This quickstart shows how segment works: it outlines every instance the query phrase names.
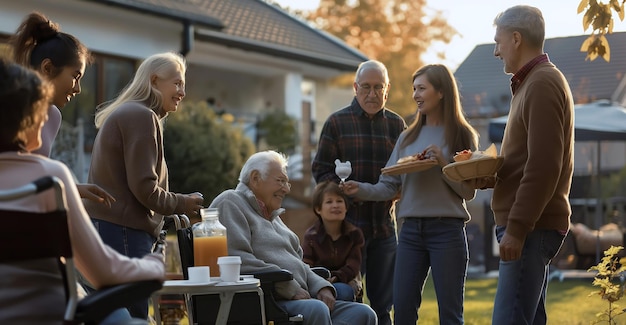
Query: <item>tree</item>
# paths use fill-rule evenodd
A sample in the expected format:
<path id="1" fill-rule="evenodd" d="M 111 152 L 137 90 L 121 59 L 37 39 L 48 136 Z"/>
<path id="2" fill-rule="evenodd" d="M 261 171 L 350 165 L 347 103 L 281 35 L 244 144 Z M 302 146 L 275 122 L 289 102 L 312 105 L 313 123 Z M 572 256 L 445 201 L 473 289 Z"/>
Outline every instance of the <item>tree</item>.
<path id="1" fill-rule="evenodd" d="M 313 23 L 316 27 L 326 31 L 345 41 L 349 45 L 359 50 L 370 58 L 383 62 L 389 70 L 391 88 L 388 102 L 388 106 L 405 117 L 415 113 L 416 106 L 412 98 L 411 74 L 424 63 L 420 56 L 435 42 L 449 43 L 458 32 L 446 22 L 439 11 L 435 11 L 431 14 L 426 14 L 426 0 L 321 0 L 318 9 L 305 15 L 306 19 Z M 343 85 L 352 85 L 353 75 L 338 80 Z M 440 57 L 445 58 L 445 53 L 439 53 Z"/>
<path id="2" fill-rule="evenodd" d="M 187 103 L 180 111 L 167 117 L 164 132 L 164 139 L 165 155 L 169 170 L 170 190 L 181 193 L 191 193 L 197 191 L 204 194 L 205 204 L 211 202 L 218 194 L 227 189 L 234 188 L 238 182 L 239 173 L 247 158 L 253 154 L 255 149 L 251 140 L 245 137 L 241 129 L 230 122 L 220 120 L 214 111 L 210 109 L 205 102 Z"/>
<path id="3" fill-rule="evenodd" d="M 610 60 L 610 48 L 609 43 L 605 36 L 612 33 L 614 24 L 613 11 L 618 15 L 620 21 L 624 21 L 624 4 L 626 0 L 617 0 L 609 0 L 608 4 L 594 0 L 581 0 L 577 9 L 578 15 L 585 11 L 583 18 L 583 30 L 587 31 L 589 27 L 592 27 L 591 35 L 582 43 L 580 51 L 587 52 L 586 60 L 594 61 L 599 56 L 609 63 Z"/>
<path id="4" fill-rule="evenodd" d="M 269 148 L 276 151 L 288 154 L 293 154 L 296 146 L 298 134 L 297 133 L 297 121 L 285 112 L 276 110 L 267 114 L 259 121 L 258 126 L 259 137 L 262 138 Z"/>

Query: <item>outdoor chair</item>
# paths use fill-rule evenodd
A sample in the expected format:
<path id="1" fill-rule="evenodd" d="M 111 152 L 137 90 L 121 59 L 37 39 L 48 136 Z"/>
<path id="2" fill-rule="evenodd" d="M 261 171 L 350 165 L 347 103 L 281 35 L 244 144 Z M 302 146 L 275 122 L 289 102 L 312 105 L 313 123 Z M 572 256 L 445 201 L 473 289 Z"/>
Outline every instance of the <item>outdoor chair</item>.
<path id="1" fill-rule="evenodd" d="M 80 300 L 77 295 L 77 273 L 74 266 L 72 249 L 67 222 L 64 183 L 56 177 L 46 176 L 18 188 L 0 191 L 0 201 L 8 201 L 33 195 L 33 200 L 37 199 L 36 195 L 51 188 L 55 191 L 57 209 L 46 213 L 8 210 L 0 210 L 0 215 L 3 225 L 0 229 L 0 264 L 7 264 L 31 260 L 44 259 L 56 259 L 65 284 L 66 302 L 63 324 L 97 324 L 113 311 L 128 305 L 137 300 L 149 297 L 152 292 L 159 290 L 162 286 L 161 281 L 157 280 L 140 281 L 122 284 L 100 289 Z M 125 324 L 149 324 L 144 320 L 133 320 Z M 158 249 L 163 249 L 162 245 Z"/>

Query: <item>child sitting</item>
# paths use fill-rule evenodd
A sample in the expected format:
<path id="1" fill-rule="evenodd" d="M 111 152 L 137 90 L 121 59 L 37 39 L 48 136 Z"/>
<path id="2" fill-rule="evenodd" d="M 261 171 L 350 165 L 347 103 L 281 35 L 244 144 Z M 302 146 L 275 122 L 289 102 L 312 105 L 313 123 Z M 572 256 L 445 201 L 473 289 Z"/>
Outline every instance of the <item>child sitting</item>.
<path id="1" fill-rule="evenodd" d="M 338 300 L 353 301 L 360 300 L 362 293 L 362 285 L 360 275 L 360 268 L 362 257 L 361 253 L 364 243 L 364 237 L 362 231 L 344 219 L 348 208 L 348 200 L 346 196 L 336 183 L 328 181 L 317 185 L 313 194 L 313 209 L 318 218 L 317 222 L 306 231 L 302 245 L 304 254 L 303 261 L 312 267 L 317 266 L 323 266 L 330 270 L 331 276 L 329 280 L 336 288 Z"/>

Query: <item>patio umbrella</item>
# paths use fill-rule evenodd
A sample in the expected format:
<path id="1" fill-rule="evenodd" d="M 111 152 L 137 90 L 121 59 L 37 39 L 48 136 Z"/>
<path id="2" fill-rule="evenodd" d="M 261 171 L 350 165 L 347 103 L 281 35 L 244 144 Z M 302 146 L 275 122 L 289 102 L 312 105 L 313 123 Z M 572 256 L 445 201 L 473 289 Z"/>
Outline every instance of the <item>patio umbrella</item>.
<path id="1" fill-rule="evenodd" d="M 575 105 L 575 141 L 626 141 L 626 110 L 624 107 L 613 105 L 607 101 L 597 101 L 592 103 Z M 508 117 L 504 116 L 492 119 L 489 124 L 489 139 L 493 142 L 501 142 Z"/>
<path id="2" fill-rule="evenodd" d="M 626 141 L 626 110 L 624 107 L 612 104 L 609 101 L 604 100 L 586 104 L 575 105 L 575 120 L 574 124 L 576 141 L 597 141 L 595 174 L 599 177 L 601 169 L 601 154 L 600 147 L 601 141 Z M 489 124 L 489 139 L 493 142 L 501 142 L 508 117 L 509 116 L 502 116 L 491 120 Z M 597 177 L 596 185 L 598 196 L 596 200 L 596 229 L 600 228 L 602 221 L 602 205 L 600 199 L 601 188 L 600 181 Z M 598 239 L 597 248 L 597 261 L 600 261 L 600 246 Z"/>

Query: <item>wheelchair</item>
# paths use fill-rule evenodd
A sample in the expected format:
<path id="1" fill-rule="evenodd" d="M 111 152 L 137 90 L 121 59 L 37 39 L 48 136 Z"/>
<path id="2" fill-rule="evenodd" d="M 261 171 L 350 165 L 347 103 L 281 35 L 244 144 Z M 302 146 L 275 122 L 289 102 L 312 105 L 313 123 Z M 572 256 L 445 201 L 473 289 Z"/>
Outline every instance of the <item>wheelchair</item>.
<path id="1" fill-rule="evenodd" d="M 56 209 L 46 213 L 9 210 L 0 210 L 0 217 L 4 225 L 0 229 L 0 264 L 6 264 L 43 259 L 54 259 L 58 261 L 59 271 L 64 280 L 66 297 L 63 324 L 97 324 L 115 310 L 126 306 L 135 301 L 149 297 L 152 292 L 159 290 L 163 286 L 160 280 L 150 280 L 133 282 L 102 288 L 79 300 L 77 293 L 77 271 L 75 270 L 71 243 L 68 227 L 64 183 L 56 177 L 47 176 L 17 188 L 0 191 L 0 201 L 8 201 L 31 196 L 36 197 L 37 194 L 52 188 L 55 192 L 56 204 Z M 143 320 L 132 320 L 125 324 L 149 324 Z M 25 220 L 30 220 L 26 225 Z"/>
<path id="2" fill-rule="evenodd" d="M 276 303 L 275 283 L 292 280 L 294 276 L 287 270 L 256 273 L 252 274 L 255 278 L 259 279 L 264 296 L 265 313 L 268 324 L 281 325 L 288 325 L 301 324 L 303 320 L 302 315 L 290 315 Z M 174 228 L 176 232 L 183 275 L 184 279 L 188 279 L 187 268 L 194 265 L 193 254 L 193 236 L 188 217 L 184 215 L 173 215 L 166 217 L 166 229 Z M 234 325 L 262 324 L 259 300 L 257 293 L 238 293 L 234 296 L 227 324 Z M 218 295 L 205 295 L 193 296 L 191 300 L 191 315 L 190 324 L 214 324 L 220 304 L 220 299 Z M 325 278 L 330 278 L 330 271 L 324 268 L 320 268 L 313 270 L 319 275 Z"/>

